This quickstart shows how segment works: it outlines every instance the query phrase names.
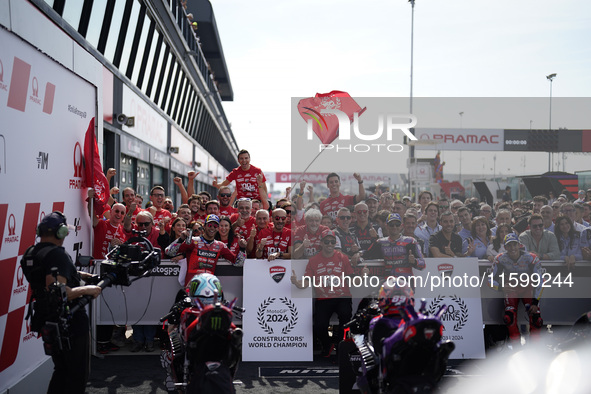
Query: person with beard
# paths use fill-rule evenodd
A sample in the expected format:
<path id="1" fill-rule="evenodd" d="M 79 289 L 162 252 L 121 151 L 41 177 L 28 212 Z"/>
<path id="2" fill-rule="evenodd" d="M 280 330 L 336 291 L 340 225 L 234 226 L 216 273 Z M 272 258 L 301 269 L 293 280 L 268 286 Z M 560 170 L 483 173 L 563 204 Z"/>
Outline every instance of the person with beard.
<path id="1" fill-rule="evenodd" d="M 150 192 L 150 201 L 152 202 L 152 206 L 144 210 L 151 213 L 155 222 L 159 223 L 162 218 L 167 217 L 172 219 L 172 215 L 170 211 L 164 208 L 165 196 L 165 189 L 161 186 L 154 186 Z"/>
<path id="2" fill-rule="evenodd" d="M 278 208 L 273 211 L 272 215 L 273 225 L 272 229 L 264 230 L 264 234 L 262 234 L 261 240 L 257 245 L 255 253 L 257 259 L 267 259 L 270 261 L 277 259 L 291 259 L 291 239 L 292 235 L 291 230 L 286 227 L 285 226 L 288 217 L 284 209 Z"/>

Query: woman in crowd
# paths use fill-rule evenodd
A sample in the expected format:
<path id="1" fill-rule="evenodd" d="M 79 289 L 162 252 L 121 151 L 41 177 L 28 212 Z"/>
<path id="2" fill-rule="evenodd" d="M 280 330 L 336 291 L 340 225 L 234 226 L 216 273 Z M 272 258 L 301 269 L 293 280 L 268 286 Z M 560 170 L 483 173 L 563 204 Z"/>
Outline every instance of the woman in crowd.
<path id="1" fill-rule="evenodd" d="M 471 255 L 472 257 L 476 257 L 480 259 L 485 259 L 487 256 L 487 248 L 491 241 L 491 232 L 488 221 L 484 216 L 478 216 L 473 219 L 471 226 L 471 234 L 472 236 L 466 239 L 468 243 L 471 237 L 473 242 L 475 247 L 474 251 Z"/>
<path id="2" fill-rule="evenodd" d="M 561 257 L 569 268 L 573 266 L 577 260 L 583 260 L 580 242 L 580 232 L 575 230 L 572 220 L 567 216 L 560 214 L 555 222 L 555 233 L 561 253 Z"/>
<path id="3" fill-rule="evenodd" d="M 503 224 L 498 225 L 497 230 L 496 236 L 493 237 L 492 240 L 487 249 L 487 256 L 488 260 L 492 262 L 497 255 L 501 253 L 505 253 L 506 251 L 504 247 L 504 240 L 505 236 L 511 232 L 511 226 L 508 224 L 503 223 Z"/>
<path id="4" fill-rule="evenodd" d="M 239 249 L 239 243 L 240 237 L 235 235 L 235 234 L 232 230 L 232 222 L 228 216 L 221 216 L 220 219 L 220 223 L 218 228 L 218 232 L 215 237 L 216 239 L 221 241 L 225 243 L 232 253 L 236 254 Z"/>
<path id="5" fill-rule="evenodd" d="M 174 240 L 178 238 L 182 232 L 186 230 L 186 222 L 182 218 L 178 217 L 173 220 L 170 230 L 169 234 L 165 229 L 167 225 L 159 225 L 159 235 L 157 240 L 159 247 L 163 250 L 171 244 Z"/>

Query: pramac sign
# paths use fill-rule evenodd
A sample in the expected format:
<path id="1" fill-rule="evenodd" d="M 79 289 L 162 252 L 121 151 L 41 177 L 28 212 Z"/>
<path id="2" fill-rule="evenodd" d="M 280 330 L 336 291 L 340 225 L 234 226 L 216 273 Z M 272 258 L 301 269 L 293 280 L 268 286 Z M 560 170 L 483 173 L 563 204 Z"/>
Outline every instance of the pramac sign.
<path id="1" fill-rule="evenodd" d="M 427 140 L 436 142 L 432 144 L 417 144 L 415 149 L 424 150 L 460 150 L 483 151 L 504 151 L 504 129 L 449 129 L 427 128 L 415 128 L 415 134 L 419 140 Z"/>

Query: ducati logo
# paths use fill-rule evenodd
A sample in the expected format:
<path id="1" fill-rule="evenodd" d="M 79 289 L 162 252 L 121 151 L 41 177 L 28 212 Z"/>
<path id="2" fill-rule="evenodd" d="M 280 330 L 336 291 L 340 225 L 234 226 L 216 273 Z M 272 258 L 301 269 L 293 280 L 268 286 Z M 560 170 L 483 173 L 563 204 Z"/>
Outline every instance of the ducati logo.
<path id="1" fill-rule="evenodd" d="M 285 275 L 286 271 L 286 268 L 281 266 L 275 266 L 269 268 L 269 273 L 273 280 L 277 283 L 278 283 L 282 280 Z"/>
<path id="2" fill-rule="evenodd" d="M 443 264 L 438 265 L 438 271 L 447 277 L 451 277 L 453 273 L 454 265 L 445 263 Z"/>

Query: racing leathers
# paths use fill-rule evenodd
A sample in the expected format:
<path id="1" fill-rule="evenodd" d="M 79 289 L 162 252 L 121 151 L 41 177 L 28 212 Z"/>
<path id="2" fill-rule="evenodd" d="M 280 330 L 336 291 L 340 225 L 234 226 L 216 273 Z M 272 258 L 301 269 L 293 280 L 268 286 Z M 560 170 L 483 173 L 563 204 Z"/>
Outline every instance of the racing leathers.
<path id="1" fill-rule="evenodd" d="M 215 240 L 208 241 L 202 236 L 192 238 L 189 244 L 179 239 L 175 240 L 171 245 L 166 248 L 166 254 L 169 256 L 174 256 L 180 253 L 187 255 L 187 270 L 185 287 L 194 275 L 205 273 L 209 273 L 215 276 L 215 269 L 219 258 L 222 257 L 231 262 L 234 266 L 241 267 L 244 263 L 246 256 L 245 250 L 240 250 L 235 254 L 230 251 L 225 243 L 221 241 Z"/>
<path id="2" fill-rule="evenodd" d="M 408 276 L 412 275 L 412 267 L 422 271 L 425 267 L 425 260 L 418 242 L 412 237 L 400 235 L 395 241 L 389 237 L 380 238 L 366 251 L 362 254 L 365 260 L 372 259 L 383 259 L 385 266 L 387 275 L 400 276 Z M 409 259 L 409 251 L 414 257 L 414 264 Z"/>
<path id="3" fill-rule="evenodd" d="M 511 258 L 507 252 L 497 255 L 494 260 L 492 268 L 493 272 L 493 280 L 492 287 L 497 290 L 502 290 L 504 293 L 504 321 L 507 326 L 511 340 L 518 340 L 520 336 L 519 328 L 517 322 L 517 313 L 519 300 L 521 299 L 529 315 L 530 329 L 530 333 L 538 333 L 539 330 L 543 323 L 538 306 L 543 284 L 543 270 L 537 254 L 521 251 L 519 257 L 516 261 Z M 522 274 L 527 275 L 527 282 L 528 286 L 523 286 Z M 538 287 L 532 287 L 532 282 L 538 282 Z M 536 305 L 535 312 L 530 311 L 530 307 Z"/>

